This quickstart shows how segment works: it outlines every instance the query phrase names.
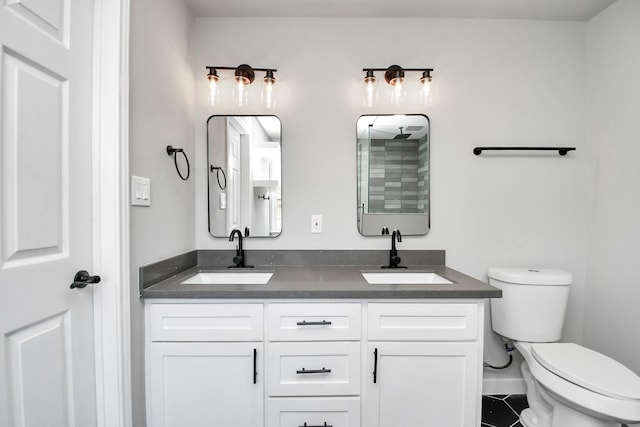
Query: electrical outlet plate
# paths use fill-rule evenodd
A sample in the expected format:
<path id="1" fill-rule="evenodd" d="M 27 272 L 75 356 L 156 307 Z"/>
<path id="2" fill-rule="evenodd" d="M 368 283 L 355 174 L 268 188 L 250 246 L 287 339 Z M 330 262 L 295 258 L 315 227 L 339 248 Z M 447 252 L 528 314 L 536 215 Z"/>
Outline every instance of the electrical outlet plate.
<path id="1" fill-rule="evenodd" d="M 311 218 L 311 233 L 322 233 L 322 215 L 312 215 Z"/>

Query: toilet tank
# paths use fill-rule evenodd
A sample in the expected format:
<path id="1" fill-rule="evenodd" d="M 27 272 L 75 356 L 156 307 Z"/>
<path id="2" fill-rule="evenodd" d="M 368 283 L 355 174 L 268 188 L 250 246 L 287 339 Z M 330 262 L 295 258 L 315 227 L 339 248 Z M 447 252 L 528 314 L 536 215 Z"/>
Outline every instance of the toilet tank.
<path id="1" fill-rule="evenodd" d="M 491 311 L 492 327 L 495 332 L 506 338 L 518 341 L 533 342 L 553 342 L 559 340 L 562 332 L 572 275 L 564 271 L 552 269 L 522 268 L 490 268 L 488 272 L 489 284 L 502 290 L 502 298 L 491 298 Z"/>

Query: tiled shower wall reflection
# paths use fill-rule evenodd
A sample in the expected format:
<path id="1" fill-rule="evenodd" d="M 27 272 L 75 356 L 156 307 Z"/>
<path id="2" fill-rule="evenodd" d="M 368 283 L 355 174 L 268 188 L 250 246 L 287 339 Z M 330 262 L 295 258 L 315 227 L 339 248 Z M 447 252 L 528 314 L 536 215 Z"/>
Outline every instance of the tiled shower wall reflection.
<path id="1" fill-rule="evenodd" d="M 428 198 L 425 188 L 426 177 L 428 176 L 427 146 L 426 137 L 419 140 L 371 139 L 369 159 L 369 213 L 415 213 L 424 212 Z"/>

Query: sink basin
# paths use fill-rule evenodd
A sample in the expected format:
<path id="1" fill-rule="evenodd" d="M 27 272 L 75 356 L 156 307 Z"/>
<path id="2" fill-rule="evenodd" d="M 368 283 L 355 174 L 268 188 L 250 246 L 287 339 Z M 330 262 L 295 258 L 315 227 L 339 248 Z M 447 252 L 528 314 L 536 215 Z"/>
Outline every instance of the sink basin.
<path id="1" fill-rule="evenodd" d="M 414 284 L 418 285 L 431 284 L 452 284 L 454 283 L 444 277 L 432 272 L 408 272 L 363 272 L 361 273 L 365 280 L 370 284 Z"/>
<path id="2" fill-rule="evenodd" d="M 180 283 L 183 284 L 218 284 L 222 285 L 245 284 L 265 284 L 269 281 L 273 274 L 273 272 L 206 272 L 204 273 L 199 273 Z"/>

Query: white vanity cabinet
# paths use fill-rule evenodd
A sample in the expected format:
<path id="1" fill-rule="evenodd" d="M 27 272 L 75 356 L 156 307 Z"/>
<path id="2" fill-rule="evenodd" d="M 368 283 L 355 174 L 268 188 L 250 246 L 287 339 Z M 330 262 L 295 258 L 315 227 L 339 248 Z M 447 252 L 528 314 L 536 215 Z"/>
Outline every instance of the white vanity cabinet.
<path id="1" fill-rule="evenodd" d="M 147 303 L 147 389 L 148 425 L 155 427 L 197 427 L 201 426 L 232 427 L 263 427 L 264 410 L 263 333 L 263 304 L 213 304 L 167 303 Z"/>
<path id="2" fill-rule="evenodd" d="M 443 426 L 452 427 L 477 427 L 480 423 L 481 405 L 480 401 L 481 389 L 482 331 L 483 307 L 481 303 L 373 303 L 368 305 L 368 324 L 367 343 L 369 375 L 366 388 L 366 427 L 402 426 L 413 427 Z"/>
<path id="3" fill-rule="evenodd" d="M 352 300 L 294 300 L 259 302 L 212 300 L 176 300 L 147 300 L 147 391 L 149 427 L 214 425 L 218 427 L 388 427 L 392 426 L 415 427 L 477 427 L 480 423 L 484 300 L 478 299 L 356 301 Z"/>

